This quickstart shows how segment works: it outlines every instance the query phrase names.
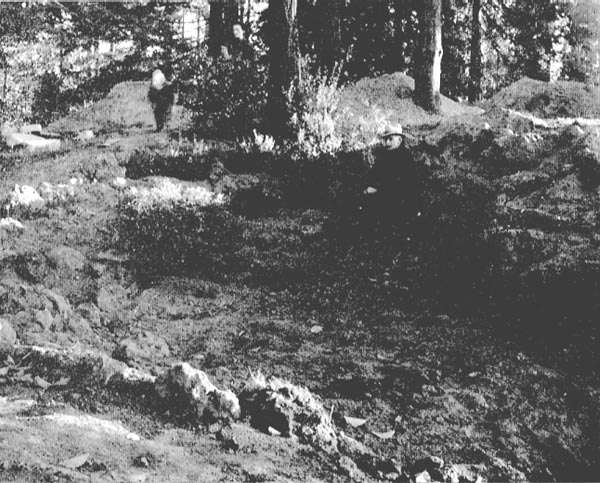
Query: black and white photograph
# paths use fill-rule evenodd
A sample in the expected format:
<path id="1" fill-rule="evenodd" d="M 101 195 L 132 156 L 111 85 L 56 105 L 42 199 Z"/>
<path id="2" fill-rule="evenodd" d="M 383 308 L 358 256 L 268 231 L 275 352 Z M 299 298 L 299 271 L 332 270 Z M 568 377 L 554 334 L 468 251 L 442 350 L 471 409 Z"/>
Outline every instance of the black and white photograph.
<path id="1" fill-rule="evenodd" d="M 0 0 L 0 483 L 384 483 L 600 482 L 600 0 L 130 0 L 118 1 Z"/>

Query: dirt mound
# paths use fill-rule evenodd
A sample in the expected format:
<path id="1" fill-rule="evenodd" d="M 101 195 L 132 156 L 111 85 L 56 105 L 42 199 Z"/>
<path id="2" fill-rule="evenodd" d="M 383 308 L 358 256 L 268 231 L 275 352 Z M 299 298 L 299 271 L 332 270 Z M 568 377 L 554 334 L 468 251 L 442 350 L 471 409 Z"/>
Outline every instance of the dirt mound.
<path id="1" fill-rule="evenodd" d="M 74 111 L 67 116 L 56 121 L 48 126 L 48 130 L 69 133 L 74 133 L 89 130 L 96 132 L 117 132 L 129 128 L 153 128 L 154 122 L 151 107 L 147 98 L 148 82 L 138 81 L 136 82 L 125 82 L 116 85 L 105 98 Z M 182 110 L 181 106 L 174 105 L 170 127 L 174 127 L 181 120 Z"/>
<path id="2" fill-rule="evenodd" d="M 582 83 L 569 81 L 561 81 L 550 83 L 525 77 L 507 87 L 499 92 L 489 101 L 484 105 L 489 108 L 502 107 L 522 111 L 529 111 L 543 118 L 562 117 L 573 117 L 596 118 L 600 117 L 600 88 Z"/>
<path id="3" fill-rule="evenodd" d="M 412 96 L 414 89 L 414 79 L 400 72 L 384 75 L 374 78 L 365 78 L 344 88 L 341 95 L 340 107 L 347 110 L 350 118 L 369 118 L 376 122 L 398 122 L 404 125 L 413 126 L 436 123 L 443 117 L 467 114 L 476 115 L 481 113 L 481 109 L 456 102 L 442 95 L 442 116 L 430 114 L 413 103 Z"/>

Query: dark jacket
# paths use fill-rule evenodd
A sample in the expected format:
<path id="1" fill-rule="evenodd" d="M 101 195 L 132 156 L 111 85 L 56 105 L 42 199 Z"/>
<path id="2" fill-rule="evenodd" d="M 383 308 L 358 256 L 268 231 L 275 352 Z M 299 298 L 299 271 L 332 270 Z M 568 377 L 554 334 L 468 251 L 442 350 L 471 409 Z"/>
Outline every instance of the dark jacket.
<path id="1" fill-rule="evenodd" d="M 239 60 L 246 60 L 250 61 L 254 60 L 254 51 L 252 47 L 247 40 L 234 38 L 228 45 L 229 52 L 234 59 Z"/>
<path id="2" fill-rule="evenodd" d="M 381 215 L 389 216 L 406 221 L 416 217 L 421 208 L 421 196 L 423 184 L 423 174 L 416 162 L 410 150 L 403 145 L 393 150 L 382 148 L 375 151 L 375 160 L 372 168 L 368 175 L 367 185 L 377 189 L 376 193 L 372 196 Z"/>

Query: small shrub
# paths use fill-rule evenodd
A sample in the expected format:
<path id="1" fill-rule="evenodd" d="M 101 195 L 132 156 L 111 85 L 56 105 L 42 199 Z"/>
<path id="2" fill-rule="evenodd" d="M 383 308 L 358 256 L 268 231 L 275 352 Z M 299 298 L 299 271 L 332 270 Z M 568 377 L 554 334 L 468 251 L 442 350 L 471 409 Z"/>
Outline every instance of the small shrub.
<path id="1" fill-rule="evenodd" d="M 52 72 L 45 72 L 41 78 L 38 87 L 34 93 L 32 108 L 32 118 L 44 124 L 51 122 L 56 115 L 65 113 L 61 104 L 61 88 L 62 82 L 58 75 Z"/>
<path id="2" fill-rule="evenodd" d="M 338 87 L 339 79 L 339 69 L 335 69 L 332 74 L 312 73 L 310 58 L 305 58 L 302 64 L 302 71 L 297 86 L 291 89 L 288 94 L 289 100 L 292 104 L 295 112 L 291 122 L 293 130 L 296 134 L 296 140 L 299 148 L 302 152 L 310 157 L 317 157 L 323 154 L 332 154 L 337 152 L 342 148 L 343 140 L 336 127 L 336 116 L 340 100 Z"/>
<path id="3" fill-rule="evenodd" d="M 388 122 L 388 116 L 380 107 L 364 104 L 362 113 L 359 117 L 343 97 L 340 82 L 341 64 L 338 63 L 330 74 L 325 74 L 313 67 L 313 63 L 309 58 L 305 58 L 302 64 L 302 71 L 297 85 L 288 94 L 288 100 L 292 105 L 295 113 L 292 119 L 291 126 L 296 135 L 296 142 L 300 151 L 306 156 L 316 158 L 322 155 L 333 155 L 341 151 L 354 151 L 364 149 L 376 142 L 379 134 Z"/>
<path id="4" fill-rule="evenodd" d="M 254 135 L 250 138 L 242 140 L 239 145 L 240 149 L 245 153 L 249 154 L 257 152 L 262 153 L 271 153 L 275 151 L 276 145 L 275 139 L 271 136 L 267 134 L 260 134 L 254 129 L 252 134 Z"/>
<path id="5" fill-rule="evenodd" d="M 233 247 L 236 227 L 232 217 L 224 208 L 225 197 L 202 187 L 185 187 L 167 180 L 163 180 L 151 189 L 139 189 L 133 188 L 120 200 L 119 219 L 119 232 L 123 248 L 129 252 L 135 267 L 140 275 L 171 274 L 201 269 L 207 271 L 219 268 L 223 261 L 223 257 Z"/>

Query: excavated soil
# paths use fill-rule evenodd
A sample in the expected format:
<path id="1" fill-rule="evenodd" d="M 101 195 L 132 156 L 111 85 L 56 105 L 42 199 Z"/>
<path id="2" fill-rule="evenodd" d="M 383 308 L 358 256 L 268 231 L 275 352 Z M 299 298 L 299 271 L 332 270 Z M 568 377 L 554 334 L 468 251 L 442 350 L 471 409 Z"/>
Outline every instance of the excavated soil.
<path id="1" fill-rule="evenodd" d="M 0 227 L 0 338 L 4 345 L 0 363 L 1 481 L 108 481 L 165 482 L 188 481 L 373 481 L 385 479 L 385 472 L 364 474 L 345 460 L 335 460 L 299 439 L 267 434 L 241 420 L 229 428 L 236 447 L 228 446 L 213 430 L 176 418 L 143 391 L 108 382 L 86 365 L 62 366 L 28 355 L 34 346 L 80 351 L 97 350 L 155 376 L 181 360 L 205 371 L 219 388 L 240 392 L 252 372 L 261 371 L 302 385 L 321 398 L 338 428 L 400 467 L 433 455 L 464 467 L 463 481 L 489 480 L 590 481 L 600 472 L 599 382 L 594 371 L 580 370 L 598 361 L 595 338 L 583 346 L 549 348 L 534 341 L 545 329 L 537 327 L 529 344 L 524 344 L 517 326 L 529 312 L 460 310 L 424 294 L 417 275 L 426 270 L 412 240 L 361 233 L 345 236 L 332 229 L 331 211 L 314 206 L 286 207 L 255 217 L 234 211 L 245 240 L 234 263 L 224 264 L 221 271 L 141 278 L 118 240 L 119 199 L 127 189 L 154 184 L 155 176 L 126 179 L 126 166 L 137 148 L 167 153 L 179 147 L 166 133 L 154 134 L 141 83 L 118 86 L 107 99 L 50 127 L 68 132 L 91 128 L 100 133 L 95 139 L 65 141 L 59 152 L 32 154 L 22 151 L 1 153 L 0 198 L 7 198 L 17 184 L 39 188 L 43 181 L 64 195 L 41 207 L 5 208 L 24 228 Z M 519 284 L 533 273 L 555 273 L 555 259 L 584 251 L 588 259 L 595 260 L 597 191 L 590 191 L 580 169 L 561 155 L 560 144 L 570 157 L 584 135 L 563 132 L 572 125 L 547 128 L 504 111 L 499 103 L 489 116 L 452 103 L 436 128 L 415 107 L 414 148 L 435 169 L 437 180 L 464 183 L 463 171 L 495 190 L 494 207 L 504 216 L 486 236 L 500 241 L 507 253 L 500 263 Z M 124 114 L 118 109 L 129 90 L 139 99 Z M 388 85 L 384 78 L 376 81 L 385 92 L 397 92 L 396 79 Z M 477 165 L 477 156 L 498 160 L 496 165 Z M 575 365 L 567 364 L 574 352 L 586 356 Z M 496 159 L 485 149 L 498 149 Z"/>

